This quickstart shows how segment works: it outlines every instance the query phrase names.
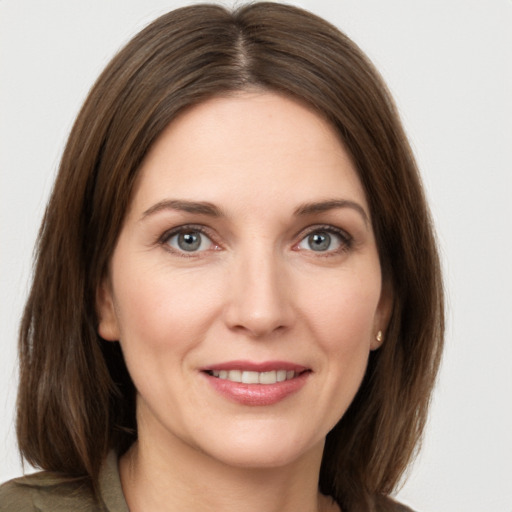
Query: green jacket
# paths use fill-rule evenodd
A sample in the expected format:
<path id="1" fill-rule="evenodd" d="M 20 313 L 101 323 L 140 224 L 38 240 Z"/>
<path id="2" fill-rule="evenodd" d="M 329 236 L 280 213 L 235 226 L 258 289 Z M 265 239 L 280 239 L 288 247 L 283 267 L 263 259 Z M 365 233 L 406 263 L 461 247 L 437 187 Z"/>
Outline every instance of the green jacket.
<path id="1" fill-rule="evenodd" d="M 99 480 L 101 502 L 95 501 L 90 489 L 82 479 L 69 479 L 54 473 L 40 472 L 12 480 L 0 486 L 0 512 L 129 512 L 122 490 L 118 469 L 117 456 L 112 451 L 101 468 Z"/>

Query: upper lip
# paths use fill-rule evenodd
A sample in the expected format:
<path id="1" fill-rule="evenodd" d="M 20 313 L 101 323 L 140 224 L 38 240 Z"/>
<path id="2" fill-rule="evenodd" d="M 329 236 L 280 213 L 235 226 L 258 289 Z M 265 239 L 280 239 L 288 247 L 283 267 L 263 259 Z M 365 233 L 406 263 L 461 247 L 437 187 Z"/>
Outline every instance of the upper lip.
<path id="1" fill-rule="evenodd" d="M 201 371 L 208 371 L 235 370 L 246 371 L 263 372 L 283 370 L 292 371 L 299 373 L 309 369 L 307 367 L 288 361 L 270 361 L 258 362 L 239 360 L 229 361 L 211 365 L 201 368 Z"/>

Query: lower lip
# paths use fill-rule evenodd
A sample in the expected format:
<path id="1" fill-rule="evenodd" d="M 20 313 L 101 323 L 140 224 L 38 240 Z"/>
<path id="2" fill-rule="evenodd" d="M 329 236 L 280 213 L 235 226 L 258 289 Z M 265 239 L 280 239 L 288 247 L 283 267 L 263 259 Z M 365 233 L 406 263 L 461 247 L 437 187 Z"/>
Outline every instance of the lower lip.
<path id="1" fill-rule="evenodd" d="M 304 372 L 292 379 L 272 384 L 249 384 L 234 382 L 226 379 L 222 379 L 203 373 L 212 387 L 220 394 L 232 401 L 243 405 L 256 406 L 266 406 L 275 404 L 283 400 L 289 396 L 299 391 L 305 384 L 311 372 Z"/>

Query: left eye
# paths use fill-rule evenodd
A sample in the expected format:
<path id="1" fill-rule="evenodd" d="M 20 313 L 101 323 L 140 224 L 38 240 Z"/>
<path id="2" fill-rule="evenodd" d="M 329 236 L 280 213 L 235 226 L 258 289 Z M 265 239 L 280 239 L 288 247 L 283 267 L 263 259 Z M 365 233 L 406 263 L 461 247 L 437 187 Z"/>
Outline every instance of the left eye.
<path id="1" fill-rule="evenodd" d="M 166 243 L 175 250 L 182 252 L 198 252 L 210 249 L 214 244 L 205 234 L 198 230 L 186 230 L 172 235 L 167 239 Z"/>
<path id="2" fill-rule="evenodd" d="M 325 230 L 317 230 L 309 234 L 301 240 L 297 247 L 304 250 L 309 250 L 317 252 L 326 252 L 335 251 L 348 244 L 348 242 L 341 234 Z"/>

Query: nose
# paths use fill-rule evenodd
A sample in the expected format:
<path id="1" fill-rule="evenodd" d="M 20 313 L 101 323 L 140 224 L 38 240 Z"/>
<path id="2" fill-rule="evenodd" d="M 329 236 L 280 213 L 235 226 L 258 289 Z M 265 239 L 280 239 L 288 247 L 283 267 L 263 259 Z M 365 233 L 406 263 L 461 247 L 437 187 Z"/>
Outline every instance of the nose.
<path id="1" fill-rule="evenodd" d="M 238 257 L 230 270 L 228 300 L 225 306 L 225 321 L 230 329 L 239 331 L 254 339 L 262 339 L 279 331 L 283 331 L 291 327 L 294 317 L 292 301 L 292 292 L 290 280 L 285 268 L 285 264 L 271 250 L 265 251 L 254 251 Z"/>

